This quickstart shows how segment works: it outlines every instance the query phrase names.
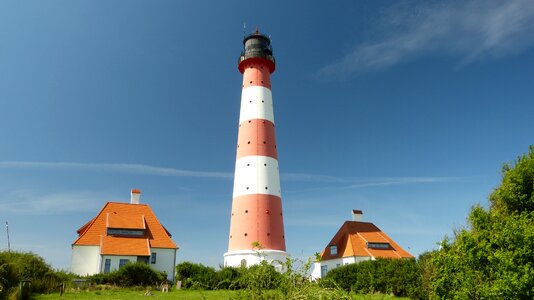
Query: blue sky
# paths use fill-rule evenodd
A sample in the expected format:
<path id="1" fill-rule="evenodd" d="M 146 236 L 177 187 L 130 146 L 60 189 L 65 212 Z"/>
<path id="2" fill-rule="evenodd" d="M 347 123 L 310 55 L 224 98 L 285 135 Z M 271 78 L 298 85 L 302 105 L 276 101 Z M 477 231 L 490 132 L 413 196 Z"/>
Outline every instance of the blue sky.
<path id="1" fill-rule="evenodd" d="M 242 46 L 243 22 L 248 33 L 257 27 L 271 37 L 278 68 L 272 77 L 287 248 L 294 258 L 310 256 L 323 249 L 354 208 L 364 210 L 364 220 L 374 223 L 415 256 L 437 247 L 436 243 L 463 225 L 472 204 L 487 203 L 487 196 L 499 182 L 501 165 L 526 152 L 534 140 L 534 1 L 500 1 L 311 1 L 0 1 L 0 222 L 10 221 L 11 249 L 37 252 L 56 268 L 69 268 L 71 244 L 76 238 L 76 230 L 97 214 L 106 201 L 129 201 L 130 188 L 142 189 L 141 202 L 149 204 L 180 246 L 177 261 L 193 261 L 216 267 L 222 263 L 228 237 L 242 77 L 235 66 Z M 0 235 L 0 250 L 8 247 L 4 229 Z"/>

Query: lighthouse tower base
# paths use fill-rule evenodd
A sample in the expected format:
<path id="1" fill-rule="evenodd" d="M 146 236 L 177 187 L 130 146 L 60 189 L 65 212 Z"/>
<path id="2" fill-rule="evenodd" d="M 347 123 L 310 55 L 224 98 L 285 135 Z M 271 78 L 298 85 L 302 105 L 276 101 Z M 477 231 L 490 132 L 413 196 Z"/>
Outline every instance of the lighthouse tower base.
<path id="1" fill-rule="evenodd" d="M 224 267 L 249 267 L 253 265 L 260 264 L 263 260 L 274 266 L 277 271 L 280 272 L 284 271 L 285 263 L 287 258 L 289 258 L 289 254 L 287 252 L 278 250 L 270 250 L 263 249 L 259 250 L 245 250 L 229 251 L 224 254 Z"/>

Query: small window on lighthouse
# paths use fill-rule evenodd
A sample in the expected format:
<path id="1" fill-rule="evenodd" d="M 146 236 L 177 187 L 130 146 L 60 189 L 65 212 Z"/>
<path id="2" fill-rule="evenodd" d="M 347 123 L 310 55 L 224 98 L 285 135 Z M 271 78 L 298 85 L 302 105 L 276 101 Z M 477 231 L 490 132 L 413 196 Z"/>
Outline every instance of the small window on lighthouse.
<path id="1" fill-rule="evenodd" d="M 245 259 L 242 259 L 241 262 L 241 267 L 246 268 L 247 267 L 247 263 Z"/>

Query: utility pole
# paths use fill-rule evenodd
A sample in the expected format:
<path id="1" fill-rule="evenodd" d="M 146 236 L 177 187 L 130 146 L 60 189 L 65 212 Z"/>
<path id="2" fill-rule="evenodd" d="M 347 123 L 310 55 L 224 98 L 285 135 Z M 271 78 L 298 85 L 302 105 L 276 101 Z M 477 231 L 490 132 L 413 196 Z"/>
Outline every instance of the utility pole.
<path id="1" fill-rule="evenodd" d="M 8 248 L 8 252 L 10 252 L 10 243 L 9 230 L 9 226 L 7 221 L 6 220 L 6 224 L 7 240 Z"/>

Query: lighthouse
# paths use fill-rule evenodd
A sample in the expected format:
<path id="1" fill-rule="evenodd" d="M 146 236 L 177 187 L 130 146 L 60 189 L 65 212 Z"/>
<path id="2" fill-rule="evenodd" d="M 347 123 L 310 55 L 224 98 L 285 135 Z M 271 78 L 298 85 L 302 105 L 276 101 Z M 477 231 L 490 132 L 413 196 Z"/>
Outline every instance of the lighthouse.
<path id="1" fill-rule="evenodd" d="M 273 56 L 270 38 L 257 30 L 243 39 L 244 48 L 238 60 L 238 69 L 243 75 L 243 80 L 238 135 L 231 216 L 228 251 L 224 255 L 224 266 L 243 266 L 247 267 L 259 263 L 264 260 L 280 268 L 287 256 L 284 229 L 277 149 L 275 137 L 275 127 L 270 76 L 275 70 L 275 60 Z"/>

